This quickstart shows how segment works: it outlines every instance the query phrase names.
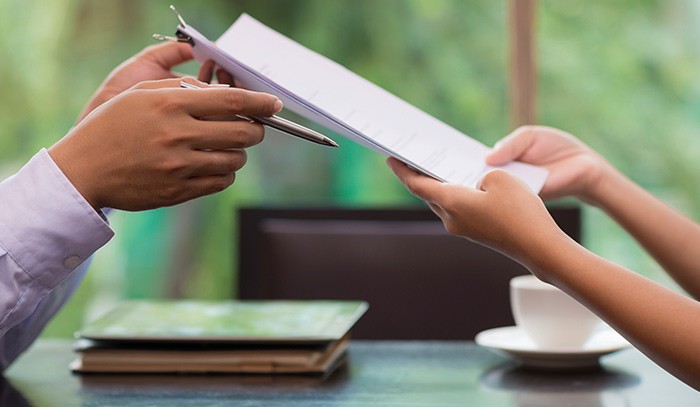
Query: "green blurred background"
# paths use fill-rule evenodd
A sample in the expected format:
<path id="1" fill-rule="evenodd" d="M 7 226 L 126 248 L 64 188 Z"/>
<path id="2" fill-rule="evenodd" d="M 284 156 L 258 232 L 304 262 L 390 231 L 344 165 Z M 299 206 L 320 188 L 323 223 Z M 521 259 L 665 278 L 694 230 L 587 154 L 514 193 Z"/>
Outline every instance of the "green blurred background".
<path id="1" fill-rule="evenodd" d="M 12 174 L 41 147 L 48 147 L 67 132 L 90 95 L 112 68 L 152 42 L 151 33 L 171 34 L 178 22 L 167 7 L 173 2 L 189 23 L 211 38 L 216 38 L 243 12 L 350 69 L 489 146 L 510 132 L 508 105 L 508 2 L 504 0 L 245 0 L 215 1 L 132 0 L 116 1 L 58 0 L 43 2 L 0 0 L 0 104 L 0 176 Z M 695 219 L 700 213 L 698 178 L 700 167 L 700 77 L 700 3 L 692 0 L 620 0 L 615 2 L 578 0 L 540 0 L 537 14 L 539 122 L 569 130 L 604 155 L 629 176 Z M 110 220 L 118 235 L 96 255 L 91 271 L 76 295 L 43 334 L 47 336 L 70 336 L 79 326 L 122 298 L 230 298 L 235 296 L 235 207 L 243 205 L 419 205 L 390 174 L 383 157 L 336 135 L 341 147 L 336 152 L 272 133 L 263 144 L 250 150 L 248 164 L 239 174 L 235 185 L 225 192 L 176 207 L 141 213 L 114 213 Z M 585 245 L 595 252 L 671 286 L 656 264 L 599 210 L 585 208 Z M 189 62 L 180 71 L 195 74 L 197 66 Z"/>

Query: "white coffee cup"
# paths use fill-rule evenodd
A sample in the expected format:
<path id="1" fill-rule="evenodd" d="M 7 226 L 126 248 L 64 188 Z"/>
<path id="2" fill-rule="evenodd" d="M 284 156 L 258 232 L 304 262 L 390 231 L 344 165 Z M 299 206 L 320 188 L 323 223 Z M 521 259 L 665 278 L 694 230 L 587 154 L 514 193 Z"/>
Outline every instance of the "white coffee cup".
<path id="1" fill-rule="evenodd" d="M 567 294 L 554 286 L 543 282 L 533 275 L 515 276 L 510 282 L 510 295 L 512 312 L 516 323 L 535 344 L 539 348 L 545 349 L 570 348 L 581 348 L 593 335 L 602 322 L 597 316 Z"/>

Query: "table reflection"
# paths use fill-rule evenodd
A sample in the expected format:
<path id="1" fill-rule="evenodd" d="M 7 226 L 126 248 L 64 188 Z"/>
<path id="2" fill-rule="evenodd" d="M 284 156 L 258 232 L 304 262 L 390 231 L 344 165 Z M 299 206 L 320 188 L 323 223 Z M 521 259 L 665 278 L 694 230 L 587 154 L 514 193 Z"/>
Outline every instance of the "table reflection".
<path id="1" fill-rule="evenodd" d="M 309 391 L 334 391 L 342 387 L 348 382 L 348 363 L 344 363 L 328 375 L 242 374 L 159 374 L 86 374 L 76 375 L 79 381 L 81 389 L 86 395 L 92 394 L 101 396 L 126 392 L 133 392 L 141 394 L 155 394 L 161 392 L 167 392 L 171 394 L 191 394 L 195 392 L 201 392 L 210 395 L 221 395 L 241 397 L 249 397 L 261 394 L 269 396 L 274 395 L 285 395 L 302 394 Z"/>
<path id="2" fill-rule="evenodd" d="M 75 358 L 70 341 L 40 341 L 5 372 L 6 379 L 2 379 L 0 406 L 139 406 L 169 406 L 187 407 L 241 405 L 258 405 L 270 407 L 347 406 L 560 406 L 567 405 L 612 407 L 616 406 L 697 405 L 700 399 L 697 392 L 664 371 L 637 351 L 627 350 L 607 358 L 604 368 L 594 371 L 566 373 L 560 372 L 549 373 L 521 369 L 515 363 L 471 342 L 379 341 L 356 341 L 352 343 L 348 362 L 328 377 L 289 375 L 135 375 L 117 374 L 83 375 L 71 374 L 67 366 Z"/>
<path id="3" fill-rule="evenodd" d="M 514 363 L 507 363 L 497 366 L 485 372 L 480 379 L 480 384 L 484 387 L 515 393 L 516 406 L 550 406 L 573 405 L 599 407 L 629 406 L 628 400 L 625 395 L 625 390 L 637 386 L 640 382 L 640 377 L 623 371 L 602 367 L 592 369 L 575 371 L 537 370 L 526 368 Z"/>

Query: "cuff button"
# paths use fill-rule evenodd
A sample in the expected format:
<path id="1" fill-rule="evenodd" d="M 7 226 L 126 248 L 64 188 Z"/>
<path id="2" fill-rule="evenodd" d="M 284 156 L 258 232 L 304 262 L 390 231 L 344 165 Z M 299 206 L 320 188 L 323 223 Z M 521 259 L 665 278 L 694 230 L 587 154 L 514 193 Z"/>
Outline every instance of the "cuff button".
<path id="1" fill-rule="evenodd" d="M 69 256 L 71 257 L 67 257 L 64 261 L 64 265 L 66 268 L 73 269 L 77 267 L 82 263 L 82 259 L 78 256 Z"/>

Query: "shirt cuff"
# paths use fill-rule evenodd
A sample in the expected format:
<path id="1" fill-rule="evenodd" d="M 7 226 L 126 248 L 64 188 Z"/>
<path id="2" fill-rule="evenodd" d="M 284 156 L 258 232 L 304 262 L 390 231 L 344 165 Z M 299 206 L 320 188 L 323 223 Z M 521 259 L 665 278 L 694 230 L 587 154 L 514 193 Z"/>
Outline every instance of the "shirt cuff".
<path id="1" fill-rule="evenodd" d="M 62 282 L 73 270 L 111 239 L 114 233 L 104 218 L 83 198 L 50 157 L 46 149 L 42 149 L 17 173 L 0 184 L 0 198 L 3 208 L 0 212 L 0 242 L 11 257 L 33 278 L 50 290 Z"/>

